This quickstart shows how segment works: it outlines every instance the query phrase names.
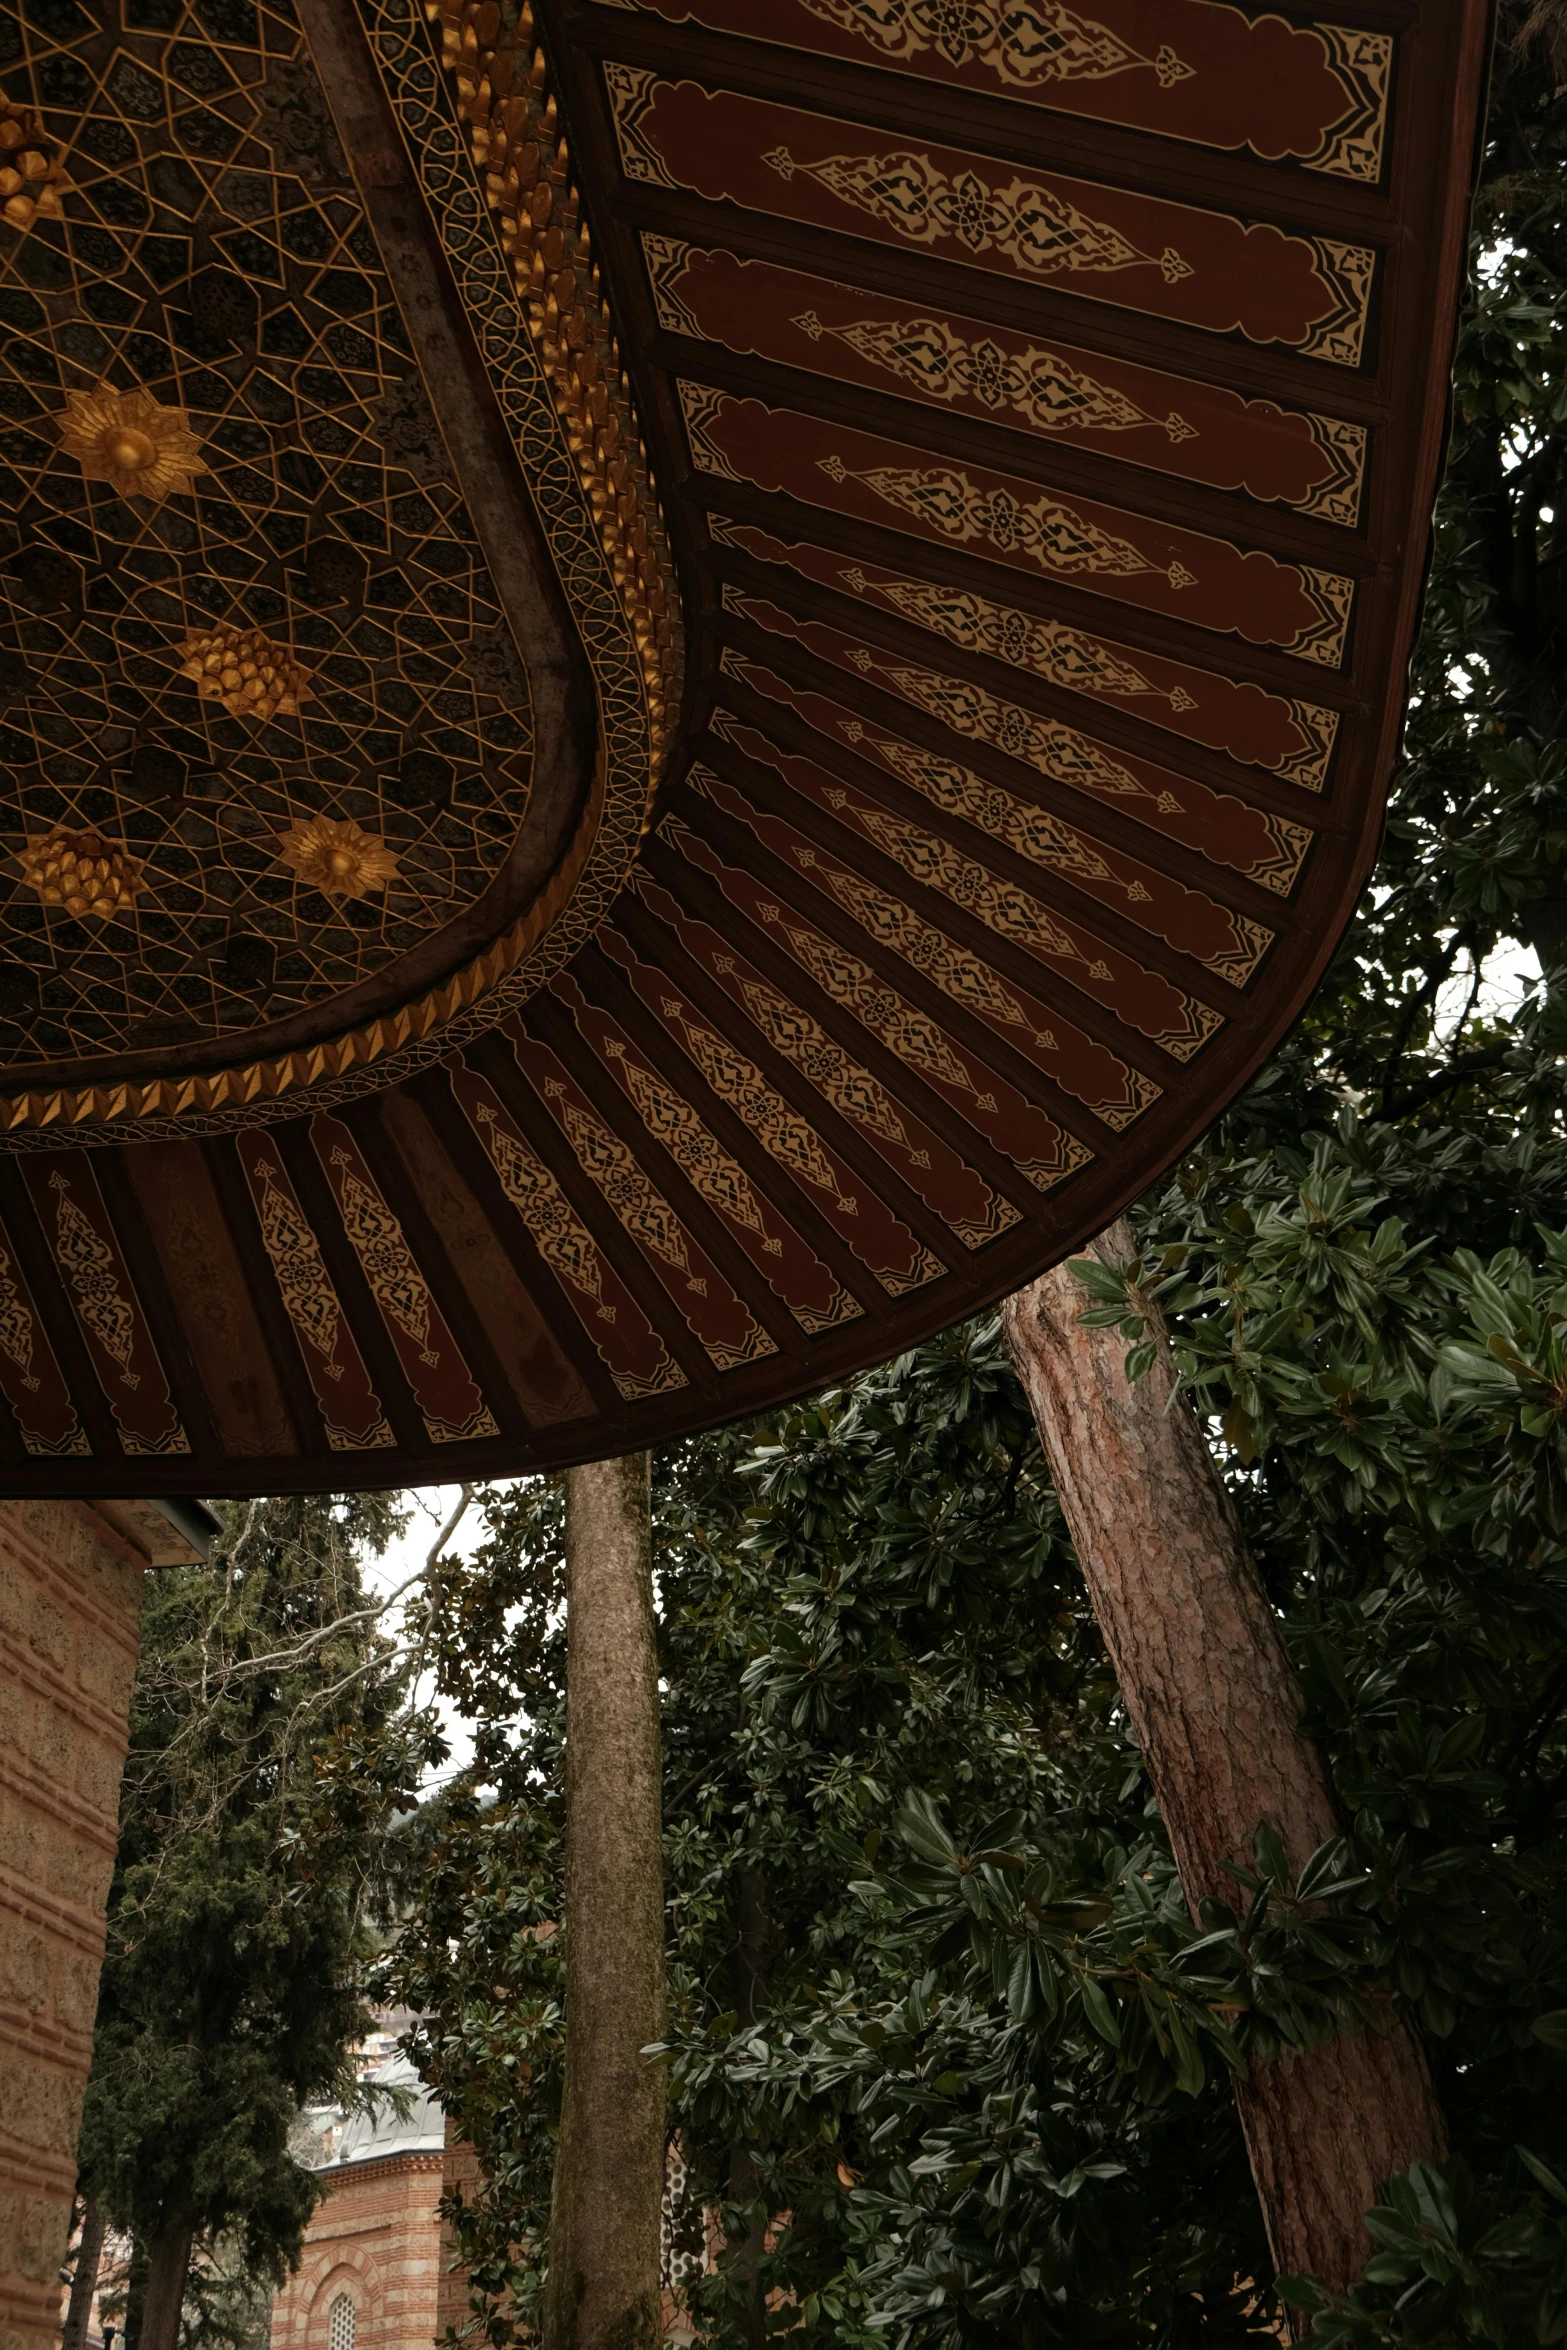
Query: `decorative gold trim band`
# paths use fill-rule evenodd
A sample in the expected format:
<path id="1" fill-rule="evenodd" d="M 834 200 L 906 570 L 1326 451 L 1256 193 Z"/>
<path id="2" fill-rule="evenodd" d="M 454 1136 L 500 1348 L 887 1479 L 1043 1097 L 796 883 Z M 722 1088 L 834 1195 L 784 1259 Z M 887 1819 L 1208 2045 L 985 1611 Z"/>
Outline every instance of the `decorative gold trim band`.
<path id="1" fill-rule="evenodd" d="M 663 521 L 571 170 L 568 144 L 558 131 L 556 104 L 528 0 L 523 0 L 515 29 L 504 24 L 497 0 L 424 0 L 426 16 L 441 32 L 444 63 L 456 77 L 456 112 L 465 123 L 524 308 L 640 656 L 649 713 L 655 782 L 678 716 L 682 675 L 680 611 Z"/>

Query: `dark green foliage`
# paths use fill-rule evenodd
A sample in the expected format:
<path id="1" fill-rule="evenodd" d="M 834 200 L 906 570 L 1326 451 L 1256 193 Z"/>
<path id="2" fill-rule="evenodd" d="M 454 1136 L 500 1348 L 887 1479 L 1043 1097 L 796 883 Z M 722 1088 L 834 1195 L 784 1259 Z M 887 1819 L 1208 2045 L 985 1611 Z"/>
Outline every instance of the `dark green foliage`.
<path id="1" fill-rule="evenodd" d="M 694 2294 L 704 2328 L 724 2342 L 748 2338 L 759 2292 L 788 2294 L 810 2341 L 870 2340 L 874 2312 L 915 2315 L 936 2280 L 960 2339 L 1148 2340 L 1123 2314 L 1140 2303 L 1174 2326 L 1206 2307 L 1209 2342 L 1240 2342 L 1266 2255 L 1226 2087 L 1236 2040 L 1214 2004 L 1245 1996 L 1252 1962 L 1229 1936 L 1199 1952 L 1114 1707 L 1114 1692 L 1019 1392 L 991 1323 L 953 1336 L 755 1432 L 706 1438 L 663 1459 L 655 1493 L 662 1628 L 674 2100 L 692 2202 L 722 2208 L 732 2252 Z M 454 1791 L 424 1823 L 426 1886 L 392 1968 L 397 1995 L 441 2014 L 423 2058 L 491 2174 L 462 2216 L 496 2342 L 535 2305 L 561 2047 L 558 1915 L 561 1679 L 556 1497 L 541 1483 L 489 1501 L 491 1540 L 447 1588 L 450 1692 L 487 1715 L 478 1770 L 500 1793 L 485 1807 Z"/>
<path id="2" fill-rule="evenodd" d="M 354 2093 L 349 2054 L 363 2027 L 362 1984 L 383 1831 L 420 1759 L 420 1728 L 398 1712 L 402 1677 L 364 1608 L 359 1557 L 383 1546 L 392 1521 L 385 1500 L 328 1498 L 228 1505 L 212 1565 L 149 1573 L 95 2045 L 80 2144 L 81 2186 L 141 2246 L 185 2227 L 222 2256 L 189 2312 L 195 2339 L 216 2341 L 254 2326 L 245 2291 L 223 2283 L 236 2265 L 254 2287 L 282 2280 L 319 2192 L 314 2177 L 292 2158 L 288 2143 L 301 2102 Z"/>

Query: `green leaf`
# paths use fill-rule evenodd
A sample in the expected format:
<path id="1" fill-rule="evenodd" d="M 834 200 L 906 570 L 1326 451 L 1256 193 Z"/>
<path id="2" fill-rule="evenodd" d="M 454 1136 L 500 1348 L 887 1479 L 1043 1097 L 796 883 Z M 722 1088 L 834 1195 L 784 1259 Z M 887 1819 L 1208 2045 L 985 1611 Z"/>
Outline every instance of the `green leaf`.
<path id="1" fill-rule="evenodd" d="M 1119 2048 L 1122 2038 L 1121 2027 L 1114 2006 L 1100 1984 L 1090 1975 L 1084 1974 L 1080 1980 L 1080 1993 L 1085 2012 L 1092 2027 L 1101 2039 L 1113 2048 Z"/>

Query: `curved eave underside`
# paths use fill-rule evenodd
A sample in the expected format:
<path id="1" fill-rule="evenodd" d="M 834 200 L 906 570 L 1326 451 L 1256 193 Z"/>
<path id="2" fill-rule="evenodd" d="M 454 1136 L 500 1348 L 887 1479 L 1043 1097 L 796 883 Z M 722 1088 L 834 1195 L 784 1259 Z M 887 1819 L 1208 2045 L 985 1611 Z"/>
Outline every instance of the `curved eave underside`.
<path id="1" fill-rule="evenodd" d="M 1325 33 L 1192 0 L 1110 0 L 1079 10 L 1055 75 L 978 51 L 943 63 L 910 14 L 904 55 L 891 59 L 830 0 L 668 0 L 664 9 L 546 4 L 543 38 L 682 578 L 689 659 L 684 729 L 637 873 L 594 938 L 518 1012 L 384 1092 L 244 1130 L 1 1157 L 0 1491 L 218 1492 L 450 1481 L 607 1454 L 764 1409 L 950 1326 L 1080 1245 L 1185 1149 L 1263 1061 L 1308 999 L 1371 866 L 1391 761 L 1441 447 L 1488 15 L 1478 0 L 1341 9 Z M 526 197 L 527 162 L 497 141 L 480 69 L 495 14 L 449 5 L 448 55 L 465 51 L 495 205 Z M 389 0 L 360 0 L 369 31 L 425 35 Z"/>

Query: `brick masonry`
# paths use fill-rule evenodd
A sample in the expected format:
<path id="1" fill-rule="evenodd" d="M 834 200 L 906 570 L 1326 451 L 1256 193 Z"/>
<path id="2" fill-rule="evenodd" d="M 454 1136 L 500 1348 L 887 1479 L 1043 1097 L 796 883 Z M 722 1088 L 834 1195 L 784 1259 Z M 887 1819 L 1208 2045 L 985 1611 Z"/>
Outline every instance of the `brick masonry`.
<path id="1" fill-rule="evenodd" d="M 345 2294 L 355 2307 L 351 2350 L 431 2350 L 447 2293 L 442 2292 L 443 2245 L 438 2206 L 443 2187 L 444 2157 L 440 2151 L 420 2151 L 367 2158 L 334 2169 L 331 2190 L 309 2223 L 301 2268 L 275 2298 L 271 2350 L 328 2350 L 333 2306 Z M 466 2285 L 457 2292 L 456 2307 L 466 2314 Z"/>
<path id="2" fill-rule="evenodd" d="M 53 2350 L 60 2324 L 60 2274 L 70 2227 L 77 2133 L 90 2059 L 132 1683 L 137 1659 L 139 1590 L 145 1566 L 187 1560 L 194 1555 L 147 1502 L 0 1502 L 0 2350 Z"/>

